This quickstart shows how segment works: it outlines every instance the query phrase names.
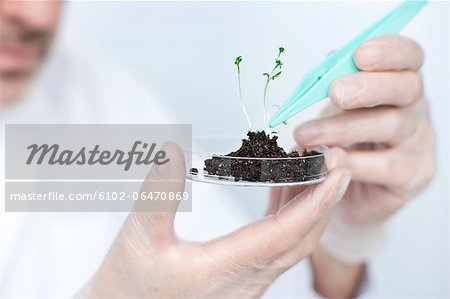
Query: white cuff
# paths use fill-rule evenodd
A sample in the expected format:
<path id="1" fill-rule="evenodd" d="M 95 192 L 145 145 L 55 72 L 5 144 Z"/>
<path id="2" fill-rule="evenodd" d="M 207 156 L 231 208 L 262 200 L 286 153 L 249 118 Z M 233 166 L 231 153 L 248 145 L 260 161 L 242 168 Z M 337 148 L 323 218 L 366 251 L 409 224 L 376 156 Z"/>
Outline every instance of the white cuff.
<path id="1" fill-rule="evenodd" d="M 383 244 L 386 237 L 386 229 L 387 225 L 386 221 L 365 225 L 353 225 L 346 222 L 335 215 L 331 220 L 320 241 L 321 245 L 329 254 L 342 261 L 350 263 L 355 263 L 364 262 L 376 254 Z"/>

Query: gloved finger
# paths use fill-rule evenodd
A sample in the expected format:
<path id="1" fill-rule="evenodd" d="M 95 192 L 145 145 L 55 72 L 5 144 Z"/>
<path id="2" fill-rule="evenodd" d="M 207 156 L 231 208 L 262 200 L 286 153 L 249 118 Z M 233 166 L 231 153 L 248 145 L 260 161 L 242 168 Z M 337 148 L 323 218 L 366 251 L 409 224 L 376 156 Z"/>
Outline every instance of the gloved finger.
<path id="1" fill-rule="evenodd" d="M 330 221 L 333 211 L 329 211 L 327 214 L 310 232 L 294 249 L 283 256 L 280 261 L 276 262 L 278 266 L 288 267 L 303 257 L 308 255 L 312 253 L 312 251 L 317 247 L 317 243 L 325 229 Z"/>
<path id="2" fill-rule="evenodd" d="M 135 205 L 133 211 L 130 215 L 125 226 L 128 227 L 128 231 L 134 234 L 140 234 L 140 237 L 148 237 L 153 246 L 164 245 L 176 240 L 173 226 L 175 215 L 180 201 L 174 195 L 173 199 L 169 199 L 170 193 L 175 194 L 179 194 L 183 192 L 185 187 L 185 162 L 183 153 L 179 146 L 172 142 L 166 142 L 163 146 L 161 150 L 166 153 L 166 159 L 170 160 L 162 165 L 154 165 L 142 185 L 140 193 L 144 195 L 153 194 L 156 200 L 139 200 Z M 167 198 L 162 200 L 162 195 Z M 156 198 L 157 193 L 160 199 Z"/>
<path id="3" fill-rule="evenodd" d="M 355 51 L 354 58 L 356 64 L 362 71 L 381 71 L 418 70 L 421 66 L 423 62 L 423 52 L 420 46 L 413 40 L 397 35 L 388 35 L 374 38 L 360 45 Z"/>
<path id="4" fill-rule="evenodd" d="M 354 180 L 369 183 L 378 184 L 389 188 L 394 191 L 404 195 L 406 194 L 413 195 L 421 191 L 425 185 L 427 185 L 434 175 L 436 168 L 436 162 L 434 153 L 435 147 L 435 139 L 433 129 L 429 122 L 425 122 L 417 130 L 405 146 L 388 149 L 382 149 L 367 151 L 354 151 L 348 152 L 349 167 L 352 171 Z"/>
<path id="5" fill-rule="evenodd" d="M 348 167 L 348 160 L 347 153 L 341 148 L 337 147 L 333 147 L 326 151 L 325 154 L 325 161 L 328 171 L 330 171 L 333 169 L 340 167 Z"/>
<path id="6" fill-rule="evenodd" d="M 407 71 L 401 72 L 360 72 L 339 78 L 333 82 L 330 91 L 330 100 L 340 108 L 345 110 L 372 107 L 384 105 L 401 106 L 409 105 L 423 98 L 423 91 L 422 80 L 420 76 L 417 72 Z"/>
<path id="7" fill-rule="evenodd" d="M 421 107 L 411 106 L 402 108 L 384 107 L 346 111 L 333 116 L 315 120 L 303 124 L 297 127 L 294 132 L 294 136 L 297 142 L 303 146 L 312 146 L 323 145 L 348 147 L 355 144 L 370 143 L 385 143 L 389 145 L 397 145 L 411 136 L 418 127 L 420 122 Z"/>
<path id="8" fill-rule="evenodd" d="M 355 151 L 349 153 L 349 166 L 353 174 L 353 180 L 373 184 L 381 185 L 393 188 L 405 188 L 413 182 L 416 176 L 420 175 L 419 162 L 412 160 L 409 156 L 395 155 L 393 150 L 375 150 L 373 151 Z"/>
<path id="9" fill-rule="evenodd" d="M 270 193 L 269 204 L 265 214 L 266 215 L 274 214 L 278 210 L 279 204 L 281 200 L 284 189 L 281 187 L 273 187 L 275 188 L 271 188 Z"/>
<path id="10" fill-rule="evenodd" d="M 342 168 L 337 168 L 328 175 L 325 181 L 320 184 L 308 187 L 304 192 L 297 196 L 275 214 L 267 216 L 259 221 L 243 227 L 234 232 L 212 241 L 208 242 L 209 252 L 214 252 L 219 260 L 221 258 L 227 261 L 235 264 L 252 266 L 270 263 L 275 259 L 289 251 L 299 243 L 327 213 L 331 209 L 337 204 L 342 197 L 347 187 L 350 180 L 350 173 L 348 169 Z"/>

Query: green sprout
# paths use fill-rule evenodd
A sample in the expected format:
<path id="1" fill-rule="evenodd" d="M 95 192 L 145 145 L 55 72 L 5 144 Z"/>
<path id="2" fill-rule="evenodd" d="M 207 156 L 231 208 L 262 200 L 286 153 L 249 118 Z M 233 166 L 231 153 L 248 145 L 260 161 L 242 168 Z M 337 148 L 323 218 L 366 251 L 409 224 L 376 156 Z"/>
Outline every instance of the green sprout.
<path id="1" fill-rule="evenodd" d="M 251 129 L 251 122 L 244 102 L 243 97 L 241 82 L 240 68 L 240 64 L 242 61 L 242 56 L 238 56 L 235 60 L 235 62 L 234 62 L 237 67 L 238 77 L 239 92 L 239 96 L 243 112 L 245 116 L 249 126 L 249 129 Z"/>
<path id="2" fill-rule="evenodd" d="M 271 81 L 280 76 L 282 72 L 281 68 L 283 64 L 280 59 L 282 52 L 283 54 L 285 50 L 282 46 L 281 48 L 280 46 L 277 58 L 275 60 L 275 65 L 271 72 L 269 73 L 263 73 L 264 76 L 266 76 L 266 81 L 264 91 L 263 101 L 264 113 L 264 120 L 267 125 L 270 117 L 269 113 L 267 97 L 268 92 L 268 88 Z"/>

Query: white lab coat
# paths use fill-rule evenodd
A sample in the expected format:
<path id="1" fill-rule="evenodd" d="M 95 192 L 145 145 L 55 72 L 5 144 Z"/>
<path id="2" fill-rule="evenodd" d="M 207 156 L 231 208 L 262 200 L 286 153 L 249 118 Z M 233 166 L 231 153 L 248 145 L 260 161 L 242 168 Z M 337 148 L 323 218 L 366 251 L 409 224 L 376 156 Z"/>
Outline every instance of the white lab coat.
<path id="1" fill-rule="evenodd" d="M 1 211 L 0 216 L 0 298 L 71 298 L 78 292 L 96 271 L 126 217 L 124 213 L 7 213 Z M 4 132 L 4 123 L 177 123 L 170 114 L 170 109 L 153 93 L 141 85 L 122 69 L 110 69 L 107 64 L 93 63 L 72 49 L 70 53 L 58 46 L 53 52 L 25 100 L 18 107 L 1 111 L 2 125 L 2 136 Z M 251 220 L 241 203 L 241 199 L 232 197 L 221 187 L 197 183 L 193 185 L 193 213 L 180 213 L 176 220 L 177 232 L 185 238 L 196 240 L 203 240 L 215 237 L 247 223 Z M 265 298 L 312 298 L 316 297 L 311 288 L 310 276 L 307 262 L 303 261 L 280 277 L 265 294 Z M 4 201 L 4 184 L 1 183 L 1 200 Z M 4 168 L 3 151 L 1 162 Z"/>

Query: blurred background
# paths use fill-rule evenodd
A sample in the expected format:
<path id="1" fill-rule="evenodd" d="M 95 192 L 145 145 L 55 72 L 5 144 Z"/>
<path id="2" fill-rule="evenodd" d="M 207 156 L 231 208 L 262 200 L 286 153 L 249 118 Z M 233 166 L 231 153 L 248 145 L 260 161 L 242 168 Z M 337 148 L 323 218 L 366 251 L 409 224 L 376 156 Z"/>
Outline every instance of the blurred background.
<path id="1" fill-rule="evenodd" d="M 238 101 L 237 74 L 233 59 L 242 54 L 242 79 L 244 95 L 251 117 L 257 128 L 262 124 L 262 102 L 264 83 L 263 72 L 271 71 L 279 46 L 285 47 L 283 74 L 272 84 L 269 91 L 271 104 L 281 104 L 294 88 L 305 73 L 319 62 L 331 51 L 337 48 L 395 6 L 397 2 L 180 2 L 105 2 L 87 1 L 65 3 L 61 35 L 62 43 L 88 54 L 91 59 L 116 66 L 137 78 L 163 98 L 179 123 L 193 123 L 194 136 L 235 136 L 242 139 L 248 127 Z M 444 298 L 449 296 L 449 183 L 449 78 L 450 5 L 445 2 L 431 2 L 402 33 L 418 41 L 424 47 L 426 58 L 423 73 L 426 91 L 430 101 L 432 118 L 437 132 L 439 169 L 436 178 L 427 190 L 392 219 L 387 243 L 370 266 L 372 282 L 376 287 L 374 297 L 385 298 Z M 256 219 L 264 212 L 267 202 L 266 189 L 226 188 L 246 206 L 246 213 Z M 323 104 L 319 104 L 293 118 L 279 132 L 284 146 L 293 145 L 292 130 L 296 124 L 315 117 Z"/>

